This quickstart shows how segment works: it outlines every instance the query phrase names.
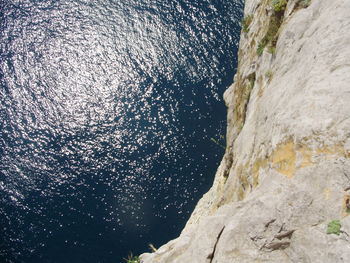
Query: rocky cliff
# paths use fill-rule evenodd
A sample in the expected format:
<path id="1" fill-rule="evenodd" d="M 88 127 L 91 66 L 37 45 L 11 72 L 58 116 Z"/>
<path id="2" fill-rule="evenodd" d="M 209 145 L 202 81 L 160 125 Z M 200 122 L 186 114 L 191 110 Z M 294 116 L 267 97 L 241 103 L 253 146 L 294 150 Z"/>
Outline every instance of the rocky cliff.
<path id="1" fill-rule="evenodd" d="M 350 142 L 350 0 L 246 0 L 245 13 L 239 51 L 239 66 L 232 86 L 225 92 L 224 97 L 228 110 L 227 145 L 225 154 L 216 174 L 212 188 L 199 202 L 181 235 L 160 248 L 154 253 L 141 255 L 141 263 L 175 263 L 292 262 L 350 262 Z"/>

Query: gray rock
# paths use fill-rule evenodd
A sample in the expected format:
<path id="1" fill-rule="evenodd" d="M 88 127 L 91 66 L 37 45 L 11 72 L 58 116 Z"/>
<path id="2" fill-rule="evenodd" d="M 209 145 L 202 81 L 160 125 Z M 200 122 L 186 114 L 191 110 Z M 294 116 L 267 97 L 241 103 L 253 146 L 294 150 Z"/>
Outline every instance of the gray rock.
<path id="1" fill-rule="evenodd" d="M 184 230 L 178 238 L 164 245 L 154 253 L 146 253 L 140 256 L 143 263 L 192 263 L 313 262 L 350 262 L 350 152 L 350 0 L 312 0 L 310 7 L 302 8 L 298 5 L 299 0 L 289 0 L 283 21 L 277 33 L 278 39 L 274 55 L 270 54 L 267 46 L 260 57 L 257 53 L 257 46 L 268 30 L 273 12 L 267 1 L 246 0 L 245 15 L 253 14 L 254 18 L 247 34 L 243 34 L 240 41 L 239 66 L 232 86 L 225 92 L 224 97 L 228 110 L 227 146 L 225 155 L 219 167 L 212 187 L 198 203 Z M 336 219 L 341 221 L 340 234 L 327 234 L 327 224 Z"/>

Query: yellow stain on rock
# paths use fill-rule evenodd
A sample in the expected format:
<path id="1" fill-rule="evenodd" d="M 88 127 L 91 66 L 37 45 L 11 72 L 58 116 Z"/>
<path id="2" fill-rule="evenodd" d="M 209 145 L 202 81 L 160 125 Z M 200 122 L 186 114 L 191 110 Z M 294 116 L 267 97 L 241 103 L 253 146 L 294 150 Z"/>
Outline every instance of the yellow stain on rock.
<path id="1" fill-rule="evenodd" d="M 279 144 L 272 154 L 269 160 L 272 164 L 272 167 L 282 174 L 289 178 L 293 177 L 297 169 L 302 168 L 308 167 L 314 165 L 314 161 L 312 159 L 314 155 L 322 155 L 326 158 L 334 158 L 334 155 L 338 156 L 342 156 L 346 158 L 350 157 L 348 153 L 344 148 L 343 144 L 338 144 L 331 146 L 325 146 L 318 148 L 314 150 L 306 145 L 302 144 L 295 144 L 293 141 L 289 140 Z M 297 153 L 301 155 L 301 161 L 297 166 Z"/>
<path id="2" fill-rule="evenodd" d="M 227 188 L 224 191 L 229 194 L 230 197 L 236 196 L 238 200 L 243 200 L 248 192 L 259 185 L 260 169 L 264 169 L 268 167 L 274 169 L 281 174 L 289 178 L 293 177 L 298 169 L 304 168 L 314 165 L 317 159 L 312 158 L 323 156 L 322 158 L 330 158 L 341 157 L 350 158 L 350 153 L 346 150 L 342 144 L 338 144 L 331 146 L 324 146 L 314 149 L 302 143 L 295 143 L 291 138 L 277 145 L 270 155 L 258 158 L 254 161 L 245 163 L 246 164 L 235 165 L 236 169 L 234 173 L 236 176 L 238 183 L 236 186 Z M 343 206 L 342 214 L 345 216 L 350 214 L 350 195 L 349 199 L 344 199 L 344 205 L 347 202 L 347 204 Z M 324 190 L 324 196 L 325 200 L 331 199 L 332 191 L 328 188 Z M 222 200 L 218 203 L 218 207 L 228 202 L 232 198 L 227 198 L 226 200 Z"/>
<path id="3" fill-rule="evenodd" d="M 316 152 L 317 154 L 326 155 L 330 156 L 331 158 L 331 155 L 335 155 L 344 156 L 345 158 L 349 158 L 350 157 L 348 152 L 345 150 L 344 145 L 340 144 L 335 144 L 337 145 L 329 146 L 325 146 L 317 149 Z"/>
<path id="4" fill-rule="evenodd" d="M 298 144 L 297 151 L 301 153 L 302 157 L 302 161 L 299 167 L 297 168 L 302 168 L 307 167 L 313 165 L 312 156 L 312 150 L 308 147 L 305 145 L 299 145 Z"/>
<path id="5" fill-rule="evenodd" d="M 237 175 L 239 179 L 240 185 L 238 193 L 238 198 L 239 200 L 243 200 L 245 196 L 246 192 L 251 190 L 249 179 L 248 165 L 243 165 L 245 166 L 239 165 L 236 171 Z"/>
<path id="6" fill-rule="evenodd" d="M 272 156 L 272 160 L 271 160 L 273 168 L 274 168 L 280 173 L 288 177 L 289 178 L 293 177 L 294 174 L 296 170 L 296 156 L 295 145 L 293 142 L 289 141 L 288 142 L 278 145 L 276 149 L 273 153 Z"/>

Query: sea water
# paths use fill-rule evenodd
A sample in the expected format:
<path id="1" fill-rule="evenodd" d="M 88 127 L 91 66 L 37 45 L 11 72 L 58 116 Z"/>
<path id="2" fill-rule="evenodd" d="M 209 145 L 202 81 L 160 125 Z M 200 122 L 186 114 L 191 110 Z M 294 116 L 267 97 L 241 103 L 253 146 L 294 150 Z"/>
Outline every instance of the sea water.
<path id="1" fill-rule="evenodd" d="M 232 82 L 237 62 L 237 53 L 243 4 L 241 0 L 0 0 L 0 232 L 0 262 L 57 263 L 123 262 L 130 252 L 137 254 L 149 251 L 148 244 L 152 243 L 156 247 L 179 235 L 196 203 L 211 185 L 219 162 L 222 157 L 226 124 L 226 111 L 222 97 L 224 91 Z"/>

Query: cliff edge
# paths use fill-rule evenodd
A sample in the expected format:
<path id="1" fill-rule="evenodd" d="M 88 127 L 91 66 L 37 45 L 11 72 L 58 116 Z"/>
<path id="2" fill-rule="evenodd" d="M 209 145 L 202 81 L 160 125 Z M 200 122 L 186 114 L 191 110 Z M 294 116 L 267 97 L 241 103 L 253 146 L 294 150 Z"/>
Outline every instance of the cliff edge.
<path id="1" fill-rule="evenodd" d="M 314 262 L 350 262 L 350 62 L 350 0 L 246 0 L 244 21 L 241 35 L 238 68 L 233 85 L 229 87 L 224 96 L 228 111 L 227 144 L 225 154 L 216 174 L 212 188 L 200 200 L 186 226 L 179 237 L 162 246 L 154 253 L 146 253 L 140 256 L 142 263 L 189 263 Z"/>

